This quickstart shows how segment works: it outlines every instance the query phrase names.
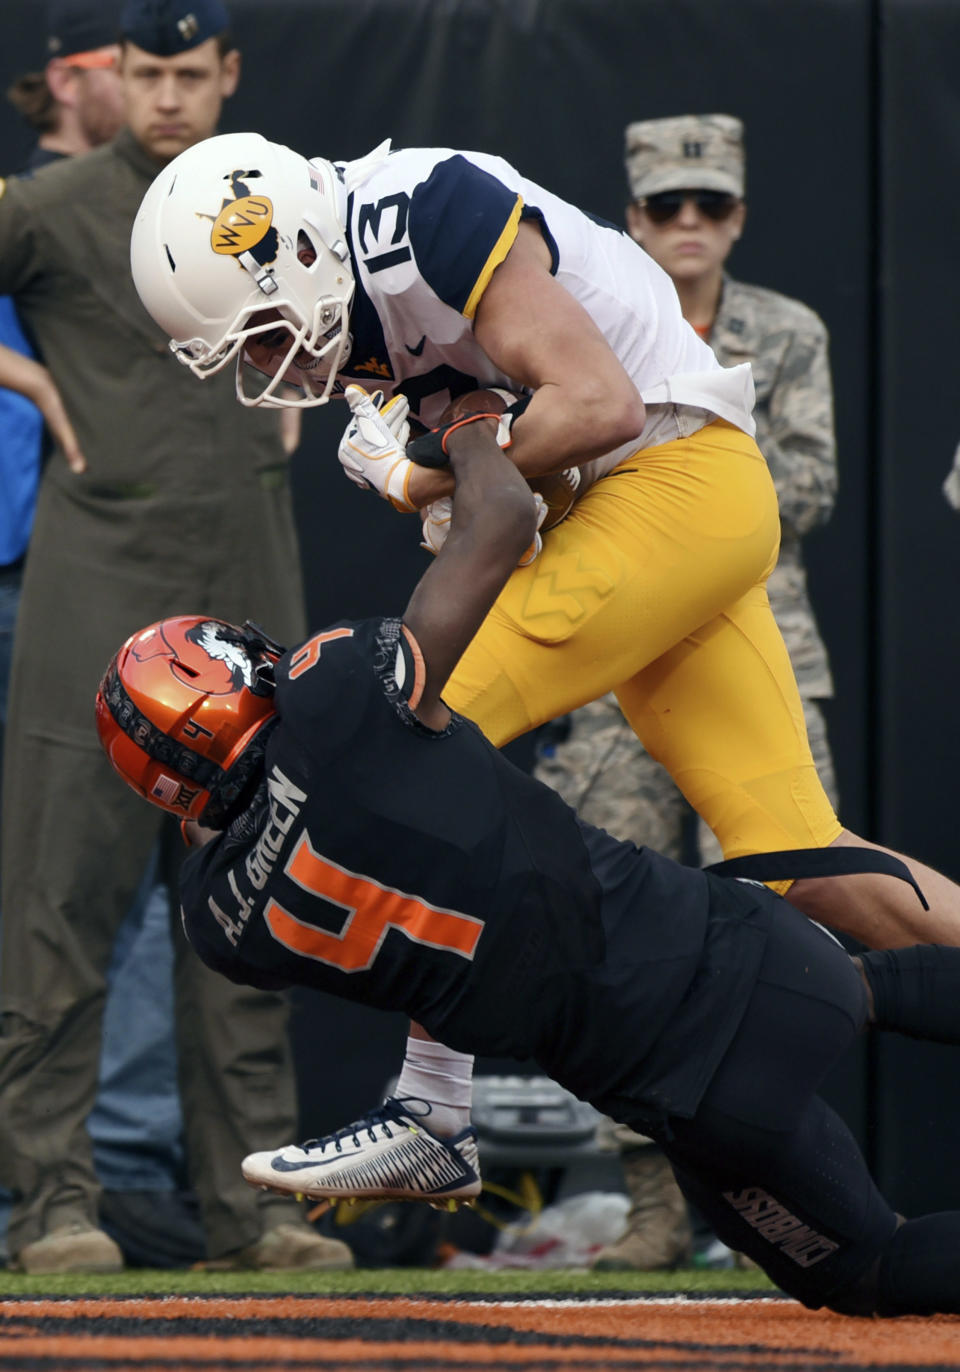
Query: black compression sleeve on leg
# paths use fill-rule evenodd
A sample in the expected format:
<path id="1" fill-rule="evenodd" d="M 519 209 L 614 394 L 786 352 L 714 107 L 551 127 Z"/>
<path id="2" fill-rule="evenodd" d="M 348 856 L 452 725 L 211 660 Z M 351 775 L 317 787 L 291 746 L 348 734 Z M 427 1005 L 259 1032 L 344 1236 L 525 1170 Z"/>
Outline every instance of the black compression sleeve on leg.
<path id="1" fill-rule="evenodd" d="M 873 995 L 875 1024 L 878 1028 L 892 1030 L 920 1039 L 951 1044 L 960 1044 L 960 948 L 935 945 L 920 945 L 908 948 L 868 952 L 858 955 Z"/>
<path id="2" fill-rule="evenodd" d="M 899 1228 L 888 1245 L 881 1261 L 878 1275 L 876 1313 L 884 1316 L 960 1313 L 960 1212 L 940 1212 L 908 1221 Z"/>

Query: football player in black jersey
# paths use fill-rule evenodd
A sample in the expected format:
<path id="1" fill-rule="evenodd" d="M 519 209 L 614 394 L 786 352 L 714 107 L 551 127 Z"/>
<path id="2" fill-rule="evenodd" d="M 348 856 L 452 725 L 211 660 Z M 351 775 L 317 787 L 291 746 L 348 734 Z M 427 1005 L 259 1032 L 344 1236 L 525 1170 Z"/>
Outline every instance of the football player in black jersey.
<path id="1" fill-rule="evenodd" d="M 97 697 L 98 729 L 114 767 L 145 797 L 182 818 L 192 844 L 182 883 L 183 927 L 204 962 L 239 982 L 272 987 L 309 986 L 406 1014 L 455 1050 L 534 1058 L 551 1076 L 619 1121 L 656 1137 L 671 1160 L 683 1188 L 725 1242 L 755 1259 L 780 1287 L 806 1304 L 853 1314 L 960 1313 L 960 1211 L 905 1221 L 881 1197 L 846 1126 L 816 1093 L 825 1073 L 867 1023 L 942 1042 L 960 1043 L 960 949 L 924 946 L 849 957 L 831 937 L 762 885 L 685 867 L 583 824 L 555 793 L 511 766 L 470 722 L 445 707 L 446 679 L 536 530 L 535 498 L 495 441 L 495 417 L 468 416 L 439 436 L 456 481 L 451 532 L 402 616 L 336 624 L 286 653 L 256 629 L 191 616 L 161 622 L 130 638 L 107 669 Z M 243 1173 L 250 1183 L 309 1196 L 467 1197 L 480 1191 L 474 1131 L 439 1138 L 422 1101 L 395 1098 L 363 1120 L 326 1138 L 247 1157 Z M 885 871 L 913 881 L 892 859 Z"/>
<path id="2" fill-rule="evenodd" d="M 379 148 L 350 163 L 306 158 L 252 133 L 209 139 L 165 169 L 146 196 L 130 241 L 133 277 L 145 306 L 170 339 L 176 356 L 202 378 L 234 363 L 244 403 L 322 404 L 354 383 L 381 385 L 390 435 L 368 443 L 363 417 L 354 412 L 338 451 L 346 474 L 398 507 L 425 511 L 424 541 L 435 549 L 445 526 L 449 475 L 412 461 L 409 418 L 434 426 L 448 400 L 476 386 L 502 388 L 530 400 L 509 430 L 511 457 L 529 477 L 569 475 L 578 484 L 571 512 L 544 536 L 540 555 L 516 570 L 446 684 L 446 700 L 499 745 L 613 688 L 631 725 L 713 831 L 726 854 L 871 846 L 842 826 L 820 782 L 808 745 L 796 683 L 763 586 L 777 556 L 780 522 L 770 472 L 753 439 L 750 365 L 724 368 L 684 320 L 668 276 L 621 230 L 582 213 L 495 156 L 449 149 Z M 960 944 L 960 889 L 946 877 L 907 858 L 930 903 L 924 911 L 904 883 L 862 874 L 855 879 L 787 869 L 781 889 L 806 914 L 877 949 L 932 941 Z M 469 1123 L 471 1057 L 444 1044 L 411 1036 L 398 1091 L 431 1101 L 433 1129 L 452 1137 Z"/>

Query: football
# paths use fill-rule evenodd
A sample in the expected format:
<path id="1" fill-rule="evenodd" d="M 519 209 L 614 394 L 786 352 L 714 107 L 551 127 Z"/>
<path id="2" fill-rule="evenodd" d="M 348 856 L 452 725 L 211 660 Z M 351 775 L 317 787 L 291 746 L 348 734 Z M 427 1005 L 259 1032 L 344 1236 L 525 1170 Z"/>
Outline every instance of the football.
<path id="1" fill-rule="evenodd" d="M 569 512 L 575 500 L 580 482 L 580 474 L 578 468 L 571 468 L 564 471 L 547 474 L 529 481 L 530 488 L 542 496 L 547 506 L 547 515 L 541 530 L 546 531 L 556 526 Z M 516 398 L 508 392 L 490 389 L 478 389 L 459 396 L 444 410 L 440 423 L 445 424 L 469 414 L 481 413 L 502 414 Z"/>
<path id="2" fill-rule="evenodd" d="M 480 389 L 465 393 L 454 400 L 445 409 L 440 420 L 440 426 L 470 414 L 485 413 L 501 415 L 516 397 L 507 392 L 488 389 Z"/>

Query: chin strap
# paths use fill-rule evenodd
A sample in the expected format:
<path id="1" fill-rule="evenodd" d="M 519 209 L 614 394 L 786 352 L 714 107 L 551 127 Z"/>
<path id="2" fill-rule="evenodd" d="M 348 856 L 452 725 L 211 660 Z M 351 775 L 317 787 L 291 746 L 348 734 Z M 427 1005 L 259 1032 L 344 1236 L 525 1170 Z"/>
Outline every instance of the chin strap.
<path id="1" fill-rule="evenodd" d="M 259 289 L 267 296 L 275 294 L 279 288 L 279 284 L 276 280 L 273 268 L 264 266 L 258 262 L 251 252 L 245 251 L 234 255 L 248 273 L 252 275 Z"/>

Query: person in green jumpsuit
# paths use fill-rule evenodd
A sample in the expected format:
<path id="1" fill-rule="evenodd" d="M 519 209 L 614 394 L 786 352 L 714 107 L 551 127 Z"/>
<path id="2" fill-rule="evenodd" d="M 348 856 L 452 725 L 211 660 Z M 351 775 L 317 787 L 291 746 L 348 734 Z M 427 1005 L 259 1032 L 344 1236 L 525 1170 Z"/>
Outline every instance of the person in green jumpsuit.
<path id="1" fill-rule="evenodd" d="M 248 414 L 236 405 L 230 378 L 200 389 L 175 360 L 135 294 L 128 267 L 129 231 L 143 195 L 158 170 L 180 151 L 215 132 L 222 102 L 236 86 L 240 63 L 220 0 L 128 2 L 122 16 L 122 70 L 128 123 L 115 140 L 92 153 L 2 185 L 0 196 L 0 293 L 10 294 L 34 339 L 76 441 L 72 451 L 55 451 L 43 473 L 15 640 L 5 752 L 0 939 L 0 1181 L 15 1193 L 8 1240 L 12 1264 L 28 1272 L 112 1270 L 123 1262 L 119 1249 L 98 1226 L 98 1186 L 86 1123 L 97 1089 L 106 975 L 116 934 L 159 838 L 168 880 L 179 867 L 179 835 L 162 832 L 164 819 L 118 788 L 98 745 L 91 705 L 97 682 L 118 641 L 143 623 L 197 604 L 260 620 L 289 641 L 303 634 L 303 594 L 284 443 L 276 414 Z M 208 972 L 193 957 L 175 928 L 176 1029 L 187 1152 L 211 1260 L 228 1266 L 350 1266 L 350 1249 L 310 1229 L 294 1201 L 252 1193 L 239 1175 L 242 1156 L 295 1130 L 296 1100 L 284 998 L 232 985 Z"/>

